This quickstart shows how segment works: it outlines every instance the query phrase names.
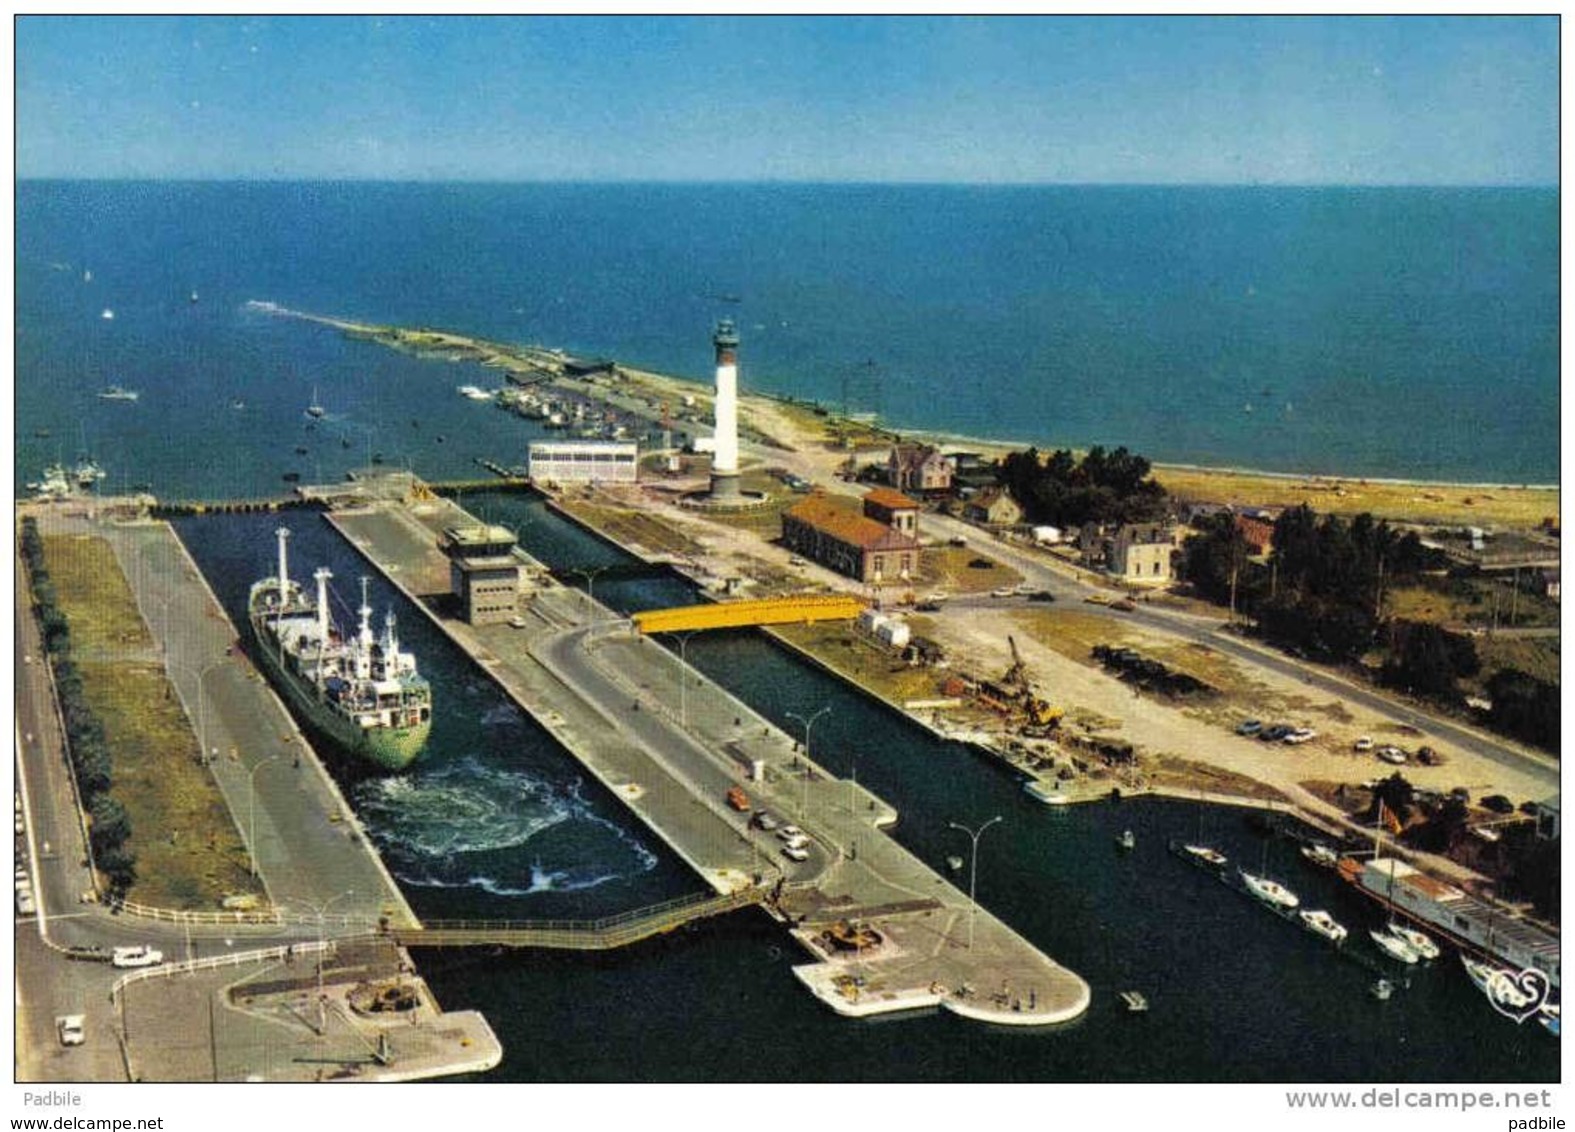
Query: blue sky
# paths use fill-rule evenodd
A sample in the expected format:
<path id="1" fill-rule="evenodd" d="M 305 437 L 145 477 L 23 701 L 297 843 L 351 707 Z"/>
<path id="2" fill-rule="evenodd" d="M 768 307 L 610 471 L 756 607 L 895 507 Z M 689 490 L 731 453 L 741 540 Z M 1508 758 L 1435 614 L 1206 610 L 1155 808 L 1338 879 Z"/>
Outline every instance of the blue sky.
<path id="1" fill-rule="evenodd" d="M 752 180 L 1002 182 L 1553 184 L 1558 176 L 1558 44 L 1555 18 L 820 18 L 356 17 L 21 17 L 16 24 L 17 173 L 22 177 L 311 178 L 462 180 Z"/>

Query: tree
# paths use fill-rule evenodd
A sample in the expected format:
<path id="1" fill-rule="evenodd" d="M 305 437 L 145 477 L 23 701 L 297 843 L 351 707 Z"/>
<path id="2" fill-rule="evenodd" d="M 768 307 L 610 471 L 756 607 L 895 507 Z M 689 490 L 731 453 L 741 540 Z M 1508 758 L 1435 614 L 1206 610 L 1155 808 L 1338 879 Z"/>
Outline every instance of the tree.
<path id="1" fill-rule="evenodd" d="M 98 868 L 107 877 L 111 897 L 123 897 L 136 881 L 136 859 L 134 854 L 122 845 L 109 848 L 101 853 L 95 850 L 95 862 Z"/>
<path id="2" fill-rule="evenodd" d="M 1367 820 L 1377 822 L 1379 818 L 1379 808 L 1381 803 L 1385 812 L 1392 815 L 1403 825 L 1407 822 L 1415 801 L 1414 787 L 1397 771 L 1377 783 L 1373 790 L 1372 798 L 1365 815 Z"/>
<path id="3" fill-rule="evenodd" d="M 1450 633 L 1433 623 L 1401 621 L 1392 625 L 1393 648 L 1391 658 L 1383 667 L 1381 677 L 1388 685 L 1451 701 L 1460 698 L 1456 682 L 1459 677 L 1474 675 L 1480 667 L 1474 644 L 1470 638 Z"/>
<path id="4" fill-rule="evenodd" d="M 1536 678 L 1518 669 L 1506 668 L 1498 671 L 1487 681 L 1487 689 L 1493 705 L 1489 717 L 1494 727 L 1555 752 L 1560 750 L 1560 707 L 1559 686 Z"/>
<path id="5" fill-rule="evenodd" d="M 120 846 L 129 838 L 131 831 L 130 821 L 123 805 L 117 800 L 104 794 L 93 799 L 89 806 L 90 826 L 90 837 L 96 854 L 101 855 L 109 850 Z"/>

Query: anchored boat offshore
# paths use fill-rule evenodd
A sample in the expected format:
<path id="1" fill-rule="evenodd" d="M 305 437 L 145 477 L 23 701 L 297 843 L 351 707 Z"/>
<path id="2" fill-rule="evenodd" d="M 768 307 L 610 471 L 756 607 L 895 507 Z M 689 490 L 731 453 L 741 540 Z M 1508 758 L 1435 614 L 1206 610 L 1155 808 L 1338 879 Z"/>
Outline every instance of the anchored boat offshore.
<path id="1" fill-rule="evenodd" d="M 357 632 L 349 637 L 340 632 L 330 615 L 328 582 L 332 575 L 326 567 L 315 571 L 315 598 L 289 578 L 287 554 L 288 528 L 278 528 L 278 575 L 258 580 L 249 590 L 248 613 L 260 665 L 310 725 L 350 754 L 388 772 L 408 767 L 425 745 L 431 727 L 432 695 L 429 683 L 417 670 L 415 655 L 400 650 L 393 612 L 387 614 L 381 636 L 374 634 L 364 580 Z"/>

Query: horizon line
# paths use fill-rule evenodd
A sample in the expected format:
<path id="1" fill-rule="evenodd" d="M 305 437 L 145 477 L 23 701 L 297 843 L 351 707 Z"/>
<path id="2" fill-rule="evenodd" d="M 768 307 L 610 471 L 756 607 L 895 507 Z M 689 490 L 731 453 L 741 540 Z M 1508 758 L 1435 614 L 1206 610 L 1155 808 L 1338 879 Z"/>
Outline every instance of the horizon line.
<path id="1" fill-rule="evenodd" d="M 702 187 L 878 187 L 1006 189 L 1025 188 L 1141 188 L 1412 189 L 1525 189 L 1560 190 L 1560 181 L 1331 181 L 1255 180 L 1245 181 L 1005 180 L 795 179 L 788 178 L 730 179 L 630 178 L 381 177 L 361 176 L 209 176 L 16 174 L 15 183 L 65 182 L 86 183 L 235 184 L 485 185 L 500 186 L 538 185 Z"/>

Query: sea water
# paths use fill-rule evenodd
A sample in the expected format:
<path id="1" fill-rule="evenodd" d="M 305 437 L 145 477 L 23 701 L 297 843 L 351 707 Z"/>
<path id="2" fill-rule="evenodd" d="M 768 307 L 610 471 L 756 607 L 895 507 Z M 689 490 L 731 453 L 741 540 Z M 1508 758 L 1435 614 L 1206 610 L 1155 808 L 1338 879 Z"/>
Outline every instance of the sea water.
<path id="1" fill-rule="evenodd" d="M 435 364 L 247 308 L 248 299 L 376 323 L 444 328 L 506 341 L 538 343 L 707 380 L 715 318 L 737 320 L 744 387 L 874 414 L 892 426 L 1053 445 L 1125 445 L 1154 459 L 1288 471 L 1518 483 L 1558 479 L 1558 196 L 1550 189 L 1309 188 L 22 182 L 17 187 L 16 471 L 19 485 L 85 450 L 111 470 L 111 490 L 147 483 L 166 496 L 277 492 L 284 473 L 330 478 L 377 455 L 432 477 L 472 473 L 476 456 L 520 462 L 524 424 L 456 397 L 455 384 L 498 385 L 494 371 Z M 136 404 L 96 398 L 111 383 L 141 391 Z M 316 393 L 329 418 L 309 431 L 302 413 Z"/>

